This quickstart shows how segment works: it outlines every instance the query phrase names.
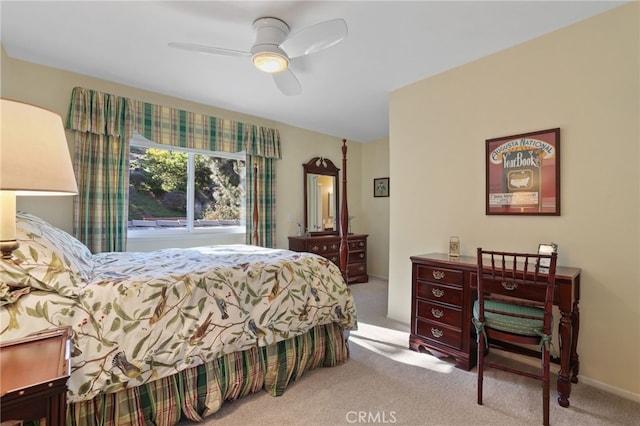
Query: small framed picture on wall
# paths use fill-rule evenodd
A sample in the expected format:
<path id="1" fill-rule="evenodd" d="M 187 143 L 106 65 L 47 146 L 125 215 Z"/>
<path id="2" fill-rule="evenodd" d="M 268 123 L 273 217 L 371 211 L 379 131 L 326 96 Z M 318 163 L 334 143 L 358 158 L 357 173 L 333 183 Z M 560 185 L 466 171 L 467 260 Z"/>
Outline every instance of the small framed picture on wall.
<path id="1" fill-rule="evenodd" d="M 376 178 L 373 180 L 374 190 L 374 197 L 389 197 L 389 176 L 384 178 Z"/>

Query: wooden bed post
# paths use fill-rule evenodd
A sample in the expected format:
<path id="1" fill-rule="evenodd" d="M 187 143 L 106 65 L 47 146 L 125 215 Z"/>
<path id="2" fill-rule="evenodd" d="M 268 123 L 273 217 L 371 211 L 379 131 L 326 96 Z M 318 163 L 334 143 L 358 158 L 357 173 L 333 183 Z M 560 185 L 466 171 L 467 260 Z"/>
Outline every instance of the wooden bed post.
<path id="1" fill-rule="evenodd" d="M 348 262 L 348 243 L 347 239 L 348 235 L 348 214 L 347 191 L 347 152 L 346 139 L 343 139 L 342 153 L 343 155 L 342 166 L 342 192 L 340 224 L 340 231 L 341 235 L 340 246 L 340 268 L 344 278 L 348 283 L 348 272 L 347 268 Z"/>
<path id="2" fill-rule="evenodd" d="M 252 220 L 253 230 L 252 239 L 253 245 L 259 245 L 258 222 L 258 214 L 257 181 L 257 174 L 258 170 L 257 163 L 254 163 L 253 172 L 253 216 Z"/>

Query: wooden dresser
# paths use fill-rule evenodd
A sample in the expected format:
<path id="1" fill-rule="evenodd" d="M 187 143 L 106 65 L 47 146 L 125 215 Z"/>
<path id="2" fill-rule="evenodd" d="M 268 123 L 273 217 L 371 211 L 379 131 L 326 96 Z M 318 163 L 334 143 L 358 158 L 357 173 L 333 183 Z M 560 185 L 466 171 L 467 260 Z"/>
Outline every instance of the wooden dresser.
<path id="1" fill-rule="evenodd" d="M 339 266 L 340 262 L 340 236 L 336 235 L 324 235 L 320 236 L 303 237 L 293 236 L 289 236 L 289 249 L 295 251 L 316 253 L 330 260 Z M 347 236 L 348 248 L 348 254 L 347 271 L 348 283 L 362 283 L 368 281 L 367 268 L 367 239 L 368 235 L 356 234 L 352 234 Z"/>
<path id="2" fill-rule="evenodd" d="M 412 350 L 418 351 L 422 348 L 438 356 L 451 356 L 455 358 L 457 367 L 469 370 L 475 365 L 477 355 L 475 337 L 475 332 L 472 328 L 470 307 L 475 296 L 470 293 L 470 275 L 474 270 L 471 265 L 463 267 L 445 262 L 433 256 L 412 256 L 412 306 L 410 344 Z"/>

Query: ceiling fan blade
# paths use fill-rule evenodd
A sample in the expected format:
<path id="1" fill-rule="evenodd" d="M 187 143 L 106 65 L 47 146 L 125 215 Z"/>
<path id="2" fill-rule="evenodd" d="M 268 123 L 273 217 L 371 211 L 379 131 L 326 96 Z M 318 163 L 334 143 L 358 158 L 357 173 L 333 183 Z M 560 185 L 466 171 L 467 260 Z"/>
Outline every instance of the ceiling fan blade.
<path id="1" fill-rule="evenodd" d="M 202 45 L 187 43 L 171 42 L 167 44 L 170 47 L 188 51 L 192 51 L 205 54 L 238 57 L 242 57 L 251 56 L 251 52 L 247 52 L 229 49 L 220 48 L 211 46 Z"/>
<path id="2" fill-rule="evenodd" d="M 332 46 L 346 38 L 348 32 L 346 23 L 343 19 L 339 18 L 322 22 L 306 28 L 290 36 L 281 43 L 280 48 L 284 50 L 290 58 L 293 58 L 314 53 Z"/>
<path id="3" fill-rule="evenodd" d="M 277 73 L 272 74 L 274 81 L 276 85 L 283 94 L 287 96 L 295 96 L 301 94 L 301 84 L 291 70 L 287 68 L 287 70 Z"/>

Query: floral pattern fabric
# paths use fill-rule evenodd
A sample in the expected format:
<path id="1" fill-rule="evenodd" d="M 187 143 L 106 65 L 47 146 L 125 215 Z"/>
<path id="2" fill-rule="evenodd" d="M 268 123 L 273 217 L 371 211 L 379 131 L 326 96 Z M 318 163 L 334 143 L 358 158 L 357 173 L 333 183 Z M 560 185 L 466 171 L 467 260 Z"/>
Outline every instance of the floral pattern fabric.
<path id="1" fill-rule="evenodd" d="M 55 227 L 38 217 L 27 213 L 18 212 L 16 216 L 16 240 L 19 244 L 11 259 L 0 259 L 0 282 L 11 287 L 27 287 L 55 292 L 68 297 L 77 297 L 81 290 L 92 277 L 92 254 L 86 246 L 65 231 Z"/>
<path id="2" fill-rule="evenodd" d="M 92 255 L 91 281 L 79 289 L 77 298 L 62 297 L 59 293 L 34 290 L 0 309 L 0 340 L 8 340 L 49 328 L 71 326 L 74 336 L 68 397 L 70 402 L 87 400 L 102 392 L 110 393 L 140 385 L 216 359 L 225 354 L 268 345 L 305 333 L 317 325 L 335 323 L 346 330 L 356 328 L 356 312 L 352 296 L 337 266 L 318 255 L 250 246 L 234 245 L 162 250 L 148 253 L 115 252 Z"/>

